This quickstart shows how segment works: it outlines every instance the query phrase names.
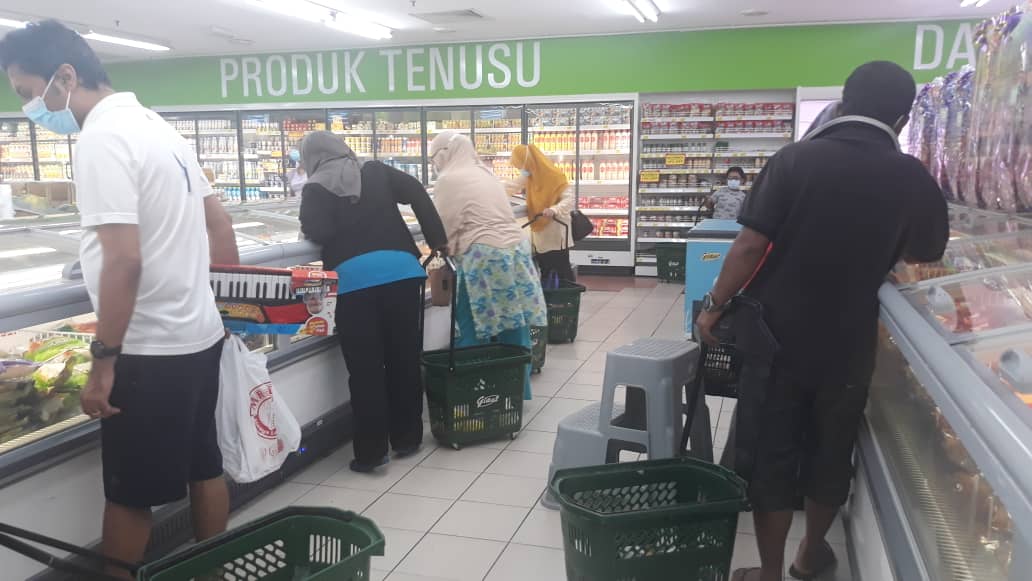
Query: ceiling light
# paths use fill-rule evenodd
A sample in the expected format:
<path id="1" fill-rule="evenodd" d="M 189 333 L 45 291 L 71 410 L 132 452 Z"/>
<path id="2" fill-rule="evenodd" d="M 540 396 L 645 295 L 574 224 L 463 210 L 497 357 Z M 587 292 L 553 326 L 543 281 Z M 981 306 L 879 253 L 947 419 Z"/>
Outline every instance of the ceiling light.
<path id="1" fill-rule="evenodd" d="M 741 15 L 748 17 L 756 17 L 768 15 L 769 13 L 768 11 L 760 9 L 748 9 L 741 11 Z"/>
<path id="2" fill-rule="evenodd" d="M 12 19 L 0 18 L 0 26 L 14 28 L 24 28 L 27 23 L 23 21 L 14 20 Z"/>
<path id="3" fill-rule="evenodd" d="M 159 52 L 170 51 L 170 47 L 158 44 L 120 37 L 102 34 L 91 31 L 86 34 L 82 35 L 84 39 L 145 50 Z"/>
<path id="4" fill-rule="evenodd" d="M 991 0 L 962 0 L 960 6 L 963 7 L 982 7 L 986 5 Z"/>
<path id="5" fill-rule="evenodd" d="M 660 12 L 652 0 L 624 0 L 624 2 L 631 10 L 631 12 L 639 22 L 644 23 L 646 20 L 654 23 L 658 21 Z"/>
<path id="6" fill-rule="evenodd" d="M 393 31 L 388 27 L 349 15 L 308 0 L 249 0 L 254 4 L 293 17 L 316 23 L 320 23 L 330 28 L 376 40 L 391 39 Z"/>

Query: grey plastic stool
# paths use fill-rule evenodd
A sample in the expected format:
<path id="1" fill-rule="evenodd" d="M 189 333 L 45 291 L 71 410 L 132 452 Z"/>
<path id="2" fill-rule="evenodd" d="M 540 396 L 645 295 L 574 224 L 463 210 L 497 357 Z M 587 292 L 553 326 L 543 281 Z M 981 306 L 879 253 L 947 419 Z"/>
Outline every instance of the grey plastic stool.
<path id="1" fill-rule="evenodd" d="M 602 400 L 568 416 L 560 422 L 549 471 L 549 484 L 557 470 L 618 462 L 621 449 L 647 453 L 650 459 L 670 458 L 679 455 L 683 421 L 683 385 L 693 384 L 699 353 L 698 344 L 680 340 L 641 339 L 621 347 L 607 353 Z M 553 509 L 559 506 L 548 487 L 542 499 L 542 505 Z M 626 386 L 626 407 L 615 403 L 615 393 L 618 386 Z"/>

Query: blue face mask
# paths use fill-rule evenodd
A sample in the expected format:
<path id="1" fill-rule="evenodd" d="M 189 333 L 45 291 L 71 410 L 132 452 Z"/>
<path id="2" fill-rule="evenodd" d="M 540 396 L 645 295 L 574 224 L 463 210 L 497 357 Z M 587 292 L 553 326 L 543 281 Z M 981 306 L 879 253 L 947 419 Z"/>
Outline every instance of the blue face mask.
<path id="1" fill-rule="evenodd" d="M 289 157 L 291 161 L 296 162 L 300 161 L 300 152 L 296 149 L 292 149 L 289 153 Z"/>
<path id="2" fill-rule="evenodd" d="M 29 120 L 57 134 L 65 135 L 78 132 L 80 128 L 78 123 L 69 107 L 71 93 L 69 92 L 65 108 L 58 111 L 50 111 L 43 98 L 47 93 L 52 84 L 55 77 L 52 76 L 41 96 L 37 96 L 21 108 Z"/>

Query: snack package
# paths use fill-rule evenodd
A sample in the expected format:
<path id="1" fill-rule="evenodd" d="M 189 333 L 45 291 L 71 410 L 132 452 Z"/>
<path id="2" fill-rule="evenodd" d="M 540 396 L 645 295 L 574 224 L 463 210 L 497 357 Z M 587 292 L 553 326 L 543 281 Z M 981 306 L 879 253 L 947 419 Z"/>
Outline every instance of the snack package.
<path id="1" fill-rule="evenodd" d="M 972 133 L 969 137 L 962 163 L 957 190 L 960 192 L 962 201 L 969 206 L 978 207 L 983 205 L 981 200 L 980 161 L 982 157 L 984 128 L 988 122 L 988 96 L 991 79 L 990 73 L 995 48 L 992 20 L 986 20 L 975 29 L 974 41 L 978 54 L 976 69 L 973 81 L 970 112 Z"/>
<path id="2" fill-rule="evenodd" d="M 1023 46 L 1022 39 L 1014 33 L 1022 19 L 1022 13 L 1015 9 L 999 18 L 995 27 L 998 37 L 993 63 L 992 78 L 987 95 L 989 100 L 988 124 L 985 140 L 984 157 L 980 160 L 979 171 L 983 201 L 989 209 L 1015 213 L 1018 207 L 1014 183 L 1013 165 L 1017 150 L 1014 143 L 1023 138 L 1019 135 L 1020 114 L 1017 108 L 1017 85 L 1023 80 L 1021 72 L 1028 48 Z"/>
<path id="3" fill-rule="evenodd" d="M 931 165 L 931 132 L 934 127 L 934 114 L 932 110 L 932 93 L 931 83 L 922 88 L 916 98 L 911 117 L 911 124 L 909 134 L 909 149 L 911 154 L 919 159 L 929 169 Z"/>
<path id="4" fill-rule="evenodd" d="M 943 189 L 950 200 L 962 200 L 962 177 L 970 130 L 971 114 L 971 97 L 975 72 L 972 66 L 965 66 L 946 90 L 944 97 L 948 117 L 945 128 L 943 152 Z"/>

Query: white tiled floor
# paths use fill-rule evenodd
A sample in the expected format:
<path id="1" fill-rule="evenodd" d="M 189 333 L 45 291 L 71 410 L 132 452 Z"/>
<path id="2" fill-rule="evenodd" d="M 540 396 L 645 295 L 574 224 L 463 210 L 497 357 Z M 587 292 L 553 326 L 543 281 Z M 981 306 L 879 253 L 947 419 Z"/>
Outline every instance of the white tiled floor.
<path id="1" fill-rule="evenodd" d="M 491 442 L 457 451 L 437 447 L 428 437 L 425 450 L 414 458 L 392 462 L 376 475 L 357 475 L 346 469 L 351 456 L 350 445 L 320 461 L 244 509 L 232 522 L 237 525 L 289 504 L 332 506 L 364 513 L 380 526 L 386 537 L 386 556 L 373 560 L 373 581 L 561 581 L 566 580 L 559 513 L 542 508 L 537 502 L 544 489 L 558 422 L 565 416 L 600 398 L 606 351 L 643 336 L 678 338 L 683 336 L 683 299 L 678 286 L 660 285 L 654 289 L 629 288 L 619 292 L 589 292 L 582 297 L 580 335 L 575 343 L 549 347 L 545 370 L 533 379 L 535 399 L 525 404 L 524 429 L 518 440 Z M 709 404 L 718 458 L 725 444 L 734 402 L 711 397 Z M 750 517 L 742 515 L 733 566 L 752 566 L 759 564 Z M 844 534 L 839 524 L 830 537 L 839 556 L 845 561 Z M 803 527 L 794 526 L 788 552 L 793 555 Z M 826 580 L 845 581 L 841 573 Z"/>

